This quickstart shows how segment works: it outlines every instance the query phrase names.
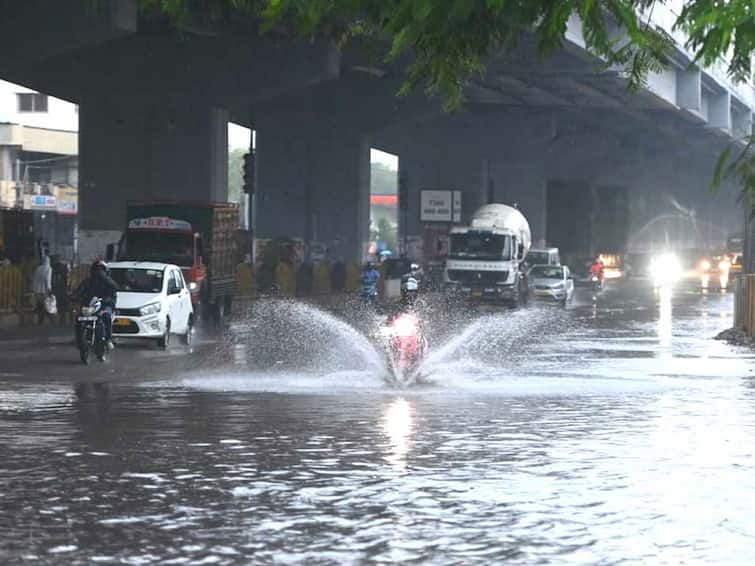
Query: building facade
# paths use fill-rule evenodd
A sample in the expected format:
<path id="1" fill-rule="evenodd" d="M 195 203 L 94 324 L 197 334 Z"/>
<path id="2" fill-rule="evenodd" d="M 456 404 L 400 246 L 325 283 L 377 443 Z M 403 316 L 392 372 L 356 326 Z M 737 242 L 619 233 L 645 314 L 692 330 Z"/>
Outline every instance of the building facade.
<path id="1" fill-rule="evenodd" d="M 76 250 L 76 218 L 78 211 L 78 108 L 75 104 L 40 93 L 6 81 L 0 81 L 0 210 L 0 243 L 8 257 L 20 261 L 44 250 L 73 261 Z"/>

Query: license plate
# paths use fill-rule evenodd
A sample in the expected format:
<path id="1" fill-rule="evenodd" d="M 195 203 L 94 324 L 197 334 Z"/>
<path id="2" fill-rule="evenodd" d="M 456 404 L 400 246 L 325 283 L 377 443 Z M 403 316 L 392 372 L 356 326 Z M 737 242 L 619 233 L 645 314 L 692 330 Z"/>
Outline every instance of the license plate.
<path id="1" fill-rule="evenodd" d="M 481 290 L 472 290 L 471 295 L 473 297 L 482 297 L 483 295 L 483 291 Z"/>
<path id="2" fill-rule="evenodd" d="M 128 326 L 131 324 L 130 320 L 121 318 L 116 318 L 113 323 L 114 326 Z"/>
<path id="3" fill-rule="evenodd" d="M 535 294 L 537 295 L 544 296 L 548 296 L 551 294 L 550 291 L 544 290 L 535 290 Z"/>
<path id="4" fill-rule="evenodd" d="M 78 316 L 77 319 L 78 322 L 92 322 L 97 320 L 97 316 Z"/>

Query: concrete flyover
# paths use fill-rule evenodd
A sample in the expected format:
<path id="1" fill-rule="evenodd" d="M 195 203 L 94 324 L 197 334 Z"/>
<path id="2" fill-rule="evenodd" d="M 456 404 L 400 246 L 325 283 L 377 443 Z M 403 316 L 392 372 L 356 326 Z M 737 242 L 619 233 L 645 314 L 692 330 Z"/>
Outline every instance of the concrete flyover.
<path id="1" fill-rule="evenodd" d="M 76 0 L 60 0 L 52 6 L 42 0 L 7 0 L 0 23 L 0 76 L 80 104 L 80 231 L 109 242 L 122 227 L 126 201 L 134 198 L 224 199 L 227 193 L 226 132 L 228 119 L 257 130 L 258 224 L 260 237 L 287 236 L 327 242 L 334 255 L 358 260 L 364 253 L 369 221 L 369 149 L 374 146 L 397 154 L 409 181 L 409 213 L 401 231 L 420 237 L 419 191 L 424 188 L 452 188 L 462 191 L 464 216 L 489 199 L 517 202 L 532 222 L 535 239 L 565 245 L 560 240 L 601 216 L 601 196 L 618 189 L 626 195 L 627 239 L 659 214 L 681 214 L 721 228 L 739 225 L 741 215 L 734 204 L 733 189 L 714 199 L 707 189 L 717 155 L 727 143 L 750 134 L 755 97 L 752 84 L 731 84 L 722 68 L 699 69 L 683 47 L 684 38 L 671 29 L 678 0 L 657 5 L 648 19 L 674 33 L 678 43 L 671 68 L 648 77 L 647 86 L 635 95 L 628 94 L 621 69 L 605 69 L 585 51 L 578 19 L 570 21 L 565 46 L 546 61 L 538 59 L 527 40 L 511 55 L 490 58 L 488 74 L 469 81 L 464 110 L 448 116 L 438 102 L 419 94 L 399 99 L 394 96 L 402 79 L 398 68 L 373 62 L 356 50 L 340 51 L 330 44 L 257 37 L 246 30 L 204 27 L 175 31 L 164 21 L 139 14 L 135 0 L 111 0 L 93 4 Z M 574 195 L 575 213 L 567 223 L 548 217 L 548 200 L 553 207 L 563 195 Z M 580 235 L 593 248 L 601 230 Z"/>

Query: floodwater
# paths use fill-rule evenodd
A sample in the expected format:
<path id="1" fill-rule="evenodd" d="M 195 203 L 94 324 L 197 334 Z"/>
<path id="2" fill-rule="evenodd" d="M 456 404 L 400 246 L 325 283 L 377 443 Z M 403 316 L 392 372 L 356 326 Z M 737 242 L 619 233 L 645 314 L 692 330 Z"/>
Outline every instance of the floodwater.
<path id="1" fill-rule="evenodd" d="M 359 333 L 334 318 L 298 305 L 284 321 L 243 324 L 221 345 L 211 345 L 178 373 L 141 379 L 20 381 L 0 377 L 0 562 L 40 564 L 350 564 L 355 563 L 666 564 L 755 563 L 755 390 L 753 353 L 710 340 L 718 331 L 731 326 L 731 296 L 685 292 L 656 294 L 637 283 L 626 289 L 608 289 L 594 302 L 583 294 L 566 310 L 536 306 L 517 312 L 481 312 L 461 325 L 436 324 L 433 353 L 423 369 L 424 384 L 395 389 L 384 382 L 379 356 Z M 285 350 L 261 348 L 272 335 L 313 340 L 306 328 L 314 328 L 325 354 L 302 343 L 305 359 L 285 359 Z"/>

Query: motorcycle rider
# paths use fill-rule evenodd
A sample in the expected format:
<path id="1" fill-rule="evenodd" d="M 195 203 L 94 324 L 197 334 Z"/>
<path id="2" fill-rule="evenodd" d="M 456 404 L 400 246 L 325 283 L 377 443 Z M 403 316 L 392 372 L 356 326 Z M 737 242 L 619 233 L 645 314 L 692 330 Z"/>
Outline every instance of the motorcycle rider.
<path id="1" fill-rule="evenodd" d="M 362 291 L 361 293 L 363 298 L 373 301 L 377 298 L 377 283 L 380 277 L 380 273 L 375 267 L 373 263 L 368 261 L 363 268 L 361 279 L 362 283 Z"/>
<path id="2" fill-rule="evenodd" d="M 590 267 L 590 272 L 591 276 L 597 276 L 599 285 L 601 288 L 603 285 L 605 273 L 605 266 L 600 256 L 596 255 Z"/>
<path id="3" fill-rule="evenodd" d="M 112 340 L 112 320 L 116 305 L 117 285 L 107 273 L 107 264 L 101 260 L 96 260 L 92 265 L 90 271 L 90 277 L 82 282 L 77 289 L 75 293 L 79 301 L 83 304 L 88 304 L 94 296 L 101 299 L 102 303 L 102 315 L 104 330 L 104 336 L 110 350 L 114 347 Z"/>

